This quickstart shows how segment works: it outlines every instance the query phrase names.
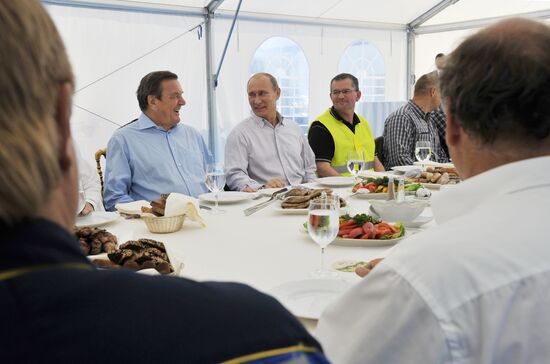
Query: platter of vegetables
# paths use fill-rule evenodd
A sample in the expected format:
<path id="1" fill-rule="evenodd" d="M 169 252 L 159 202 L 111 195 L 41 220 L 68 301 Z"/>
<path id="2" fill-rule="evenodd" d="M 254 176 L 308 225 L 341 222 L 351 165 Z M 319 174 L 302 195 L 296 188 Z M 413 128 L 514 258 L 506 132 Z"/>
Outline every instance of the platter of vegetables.
<path id="1" fill-rule="evenodd" d="M 388 185 L 389 181 L 388 177 L 374 178 L 368 177 L 357 183 L 352 188 L 352 192 L 356 197 L 368 199 L 386 199 L 388 196 Z M 405 180 L 404 189 L 406 195 L 414 195 L 418 189 L 423 188 L 422 184 Z M 398 182 L 396 179 L 394 182 L 395 191 L 397 192 Z"/>
<path id="2" fill-rule="evenodd" d="M 405 227 L 402 223 L 391 224 L 366 214 L 357 214 L 353 216 L 347 215 L 340 216 L 339 225 L 339 231 L 337 237 L 332 244 L 335 245 L 361 247 L 373 247 L 394 245 L 405 237 Z M 307 232 L 307 222 L 303 226 Z"/>

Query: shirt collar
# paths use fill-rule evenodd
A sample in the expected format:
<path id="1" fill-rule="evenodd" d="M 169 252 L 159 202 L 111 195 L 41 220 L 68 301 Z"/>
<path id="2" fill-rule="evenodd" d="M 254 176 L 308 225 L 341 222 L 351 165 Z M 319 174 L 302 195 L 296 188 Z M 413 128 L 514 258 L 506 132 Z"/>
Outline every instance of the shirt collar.
<path id="1" fill-rule="evenodd" d="M 408 101 L 408 103 L 411 107 L 414 113 L 419 117 L 424 120 L 428 120 L 428 115 L 429 117 L 430 113 L 425 113 L 418 105 L 414 103 L 412 99 Z"/>
<path id="2" fill-rule="evenodd" d="M 334 118 L 342 122 L 347 123 L 347 122 L 337 111 L 334 107 L 333 105 L 330 109 L 330 112 Z M 354 126 L 361 122 L 357 114 L 355 113 L 354 112 L 353 120 L 353 124 Z"/>
<path id="3" fill-rule="evenodd" d="M 251 118 L 256 122 L 258 126 L 267 126 L 267 125 L 271 126 L 271 123 L 265 119 L 258 116 L 252 111 L 251 112 Z M 286 122 L 284 117 L 278 112 L 277 113 L 277 118 L 279 122 L 276 125 L 286 126 L 285 125 Z"/>
<path id="4" fill-rule="evenodd" d="M 435 218 L 438 224 L 442 223 L 467 214 L 479 206 L 496 199 L 503 195 L 510 194 L 541 185 L 550 185 L 550 156 L 527 159 L 507 164 L 489 170 L 466 180 L 455 186 L 450 186 L 440 193 L 434 196 L 431 203 Z"/>
<path id="5" fill-rule="evenodd" d="M 138 119 L 135 123 L 135 127 L 140 130 L 148 129 L 151 128 L 155 128 L 159 130 L 164 131 L 166 132 L 167 130 L 159 126 L 153 121 L 145 114 L 141 113 Z M 179 127 L 181 122 L 180 122 L 170 129 L 170 131 L 172 131 Z"/>

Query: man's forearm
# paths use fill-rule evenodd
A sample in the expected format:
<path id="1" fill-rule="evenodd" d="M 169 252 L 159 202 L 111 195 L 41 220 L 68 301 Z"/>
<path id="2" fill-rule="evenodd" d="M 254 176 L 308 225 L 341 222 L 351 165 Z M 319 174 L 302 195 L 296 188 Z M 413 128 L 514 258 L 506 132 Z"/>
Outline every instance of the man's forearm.
<path id="1" fill-rule="evenodd" d="M 328 162 L 316 162 L 317 168 L 317 173 L 319 177 L 337 176 L 341 176 L 340 175 Z"/>

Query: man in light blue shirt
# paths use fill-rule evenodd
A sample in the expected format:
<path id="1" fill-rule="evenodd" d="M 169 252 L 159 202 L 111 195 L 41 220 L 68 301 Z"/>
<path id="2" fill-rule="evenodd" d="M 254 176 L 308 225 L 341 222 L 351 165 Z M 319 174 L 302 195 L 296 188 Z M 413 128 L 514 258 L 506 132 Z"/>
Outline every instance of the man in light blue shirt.
<path id="1" fill-rule="evenodd" d="M 204 181 L 207 165 L 213 160 L 202 137 L 196 129 L 180 123 L 180 108 L 186 104 L 182 96 L 183 92 L 175 74 L 168 71 L 156 71 L 148 74 L 141 81 L 137 91 L 137 97 L 142 113 L 138 119 L 122 127 L 115 132 L 108 143 L 105 179 L 104 202 L 107 210 L 114 210 L 115 204 L 141 200 L 151 201 L 159 198 L 161 193 L 176 192 L 196 197 L 207 190 Z"/>

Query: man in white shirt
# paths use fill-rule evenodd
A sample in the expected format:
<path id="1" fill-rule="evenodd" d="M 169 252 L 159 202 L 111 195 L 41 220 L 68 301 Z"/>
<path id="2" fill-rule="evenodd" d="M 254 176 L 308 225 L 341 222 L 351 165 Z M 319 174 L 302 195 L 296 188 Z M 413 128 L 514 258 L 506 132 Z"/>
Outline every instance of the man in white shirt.
<path id="1" fill-rule="evenodd" d="M 550 26 L 526 19 L 510 19 L 498 23 L 468 38 L 446 60 L 441 76 L 441 89 L 447 115 L 446 139 L 452 159 L 464 182 L 443 192 L 433 200 L 432 205 L 438 226 L 410 237 L 399 243 L 366 277 L 323 313 L 318 326 L 318 336 L 329 358 L 336 363 L 494 363 L 503 364 L 547 363 L 550 357 L 550 241 L 548 229 L 550 212 Z"/>
<path id="2" fill-rule="evenodd" d="M 248 99 L 252 110 L 251 115 L 236 126 L 229 135 L 226 143 L 225 154 L 226 182 L 230 189 L 252 192 L 262 187 L 280 187 L 310 182 L 316 177 L 315 157 L 309 145 L 298 124 L 291 120 L 283 117 L 276 109 L 276 103 L 281 94 L 276 79 L 268 73 L 259 73 L 254 75 L 249 79 L 247 87 Z"/>
<path id="3" fill-rule="evenodd" d="M 104 211 L 104 209 L 101 192 L 101 184 L 97 172 L 90 163 L 82 157 L 82 156 L 75 144 L 75 152 L 77 156 L 77 162 L 79 174 L 79 193 L 84 193 L 85 205 L 79 213 L 80 216 L 84 216 L 89 214 L 94 211 Z"/>

